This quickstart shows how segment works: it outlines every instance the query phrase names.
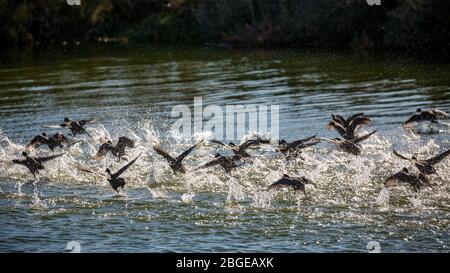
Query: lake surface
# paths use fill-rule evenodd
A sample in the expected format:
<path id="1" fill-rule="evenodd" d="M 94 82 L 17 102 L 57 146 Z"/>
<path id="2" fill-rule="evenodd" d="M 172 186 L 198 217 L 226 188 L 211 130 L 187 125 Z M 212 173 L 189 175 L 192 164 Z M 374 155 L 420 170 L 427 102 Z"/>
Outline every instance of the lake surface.
<path id="1" fill-rule="evenodd" d="M 2 52 L 0 56 L 0 155 L 3 160 L 19 158 L 27 142 L 42 132 L 69 132 L 64 129 L 43 129 L 41 125 L 61 123 L 66 116 L 76 119 L 97 118 L 99 122 L 86 127 L 94 138 L 76 137 L 83 141 L 65 149 L 63 157 L 47 163 L 37 180 L 22 166 L 0 163 L 0 252 L 65 252 L 69 241 L 79 242 L 81 252 L 337 252 L 368 252 L 367 246 L 379 244 L 381 252 L 448 252 L 450 241 L 450 158 L 436 165 L 441 180 L 431 175 L 433 188 L 424 188 L 418 195 L 406 186 L 383 190 L 383 180 L 403 167 L 415 168 L 392 154 L 392 149 L 426 158 L 450 148 L 449 127 L 445 124 L 434 126 L 432 134 L 417 134 L 404 131 L 401 125 L 418 107 L 450 110 L 450 66 L 399 61 L 389 58 L 294 51 L 239 51 L 211 49 L 161 49 L 111 46 L 94 49 L 78 48 L 37 52 Z M 194 139 L 181 137 L 170 129 L 175 120 L 169 116 L 174 105 L 193 105 L 194 97 L 202 97 L 203 105 L 252 104 L 279 105 L 280 137 L 291 141 L 316 134 L 322 137 L 338 137 L 337 133 L 325 128 L 333 112 L 346 116 L 363 111 L 373 122 L 361 132 L 379 131 L 362 144 L 363 152 L 359 157 L 344 153 L 326 142 L 305 150 L 302 159 L 288 161 L 270 147 L 250 150 L 254 160 L 227 174 L 219 167 L 195 172 L 194 168 L 213 158 L 216 151 L 228 155 L 230 151 L 210 144 L 211 133 L 196 134 Z M 136 140 L 136 147 L 128 152 L 130 158 L 143 150 L 143 155 L 124 175 L 128 183 L 121 195 L 113 191 L 105 179 L 78 171 L 72 166 L 73 161 L 101 172 L 108 166 L 117 171 L 126 161 L 118 162 L 111 156 L 97 162 L 90 158 L 106 138 L 115 141 L 124 134 Z M 153 151 L 152 145 L 158 144 L 173 154 L 179 154 L 201 138 L 208 140 L 186 158 L 188 174 L 175 176 L 164 160 Z M 265 188 L 284 174 L 309 177 L 317 187 L 307 186 L 308 197 L 288 191 L 270 192 Z M 45 147 L 32 153 L 36 155 L 52 154 Z M 244 138 L 253 137 L 248 131 Z"/>

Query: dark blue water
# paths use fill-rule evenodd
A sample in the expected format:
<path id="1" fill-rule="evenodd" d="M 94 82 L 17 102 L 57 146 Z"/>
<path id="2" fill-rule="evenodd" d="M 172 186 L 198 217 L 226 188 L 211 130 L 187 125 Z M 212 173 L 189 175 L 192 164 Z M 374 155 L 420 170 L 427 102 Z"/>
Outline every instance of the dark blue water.
<path id="1" fill-rule="evenodd" d="M 0 251 L 63 252 L 71 241 L 79 242 L 81 252 L 164 252 L 168 251 L 257 252 L 366 252 L 368 242 L 378 242 L 382 252 L 448 252 L 450 215 L 450 160 L 446 159 L 437 166 L 438 173 L 445 183 L 432 176 L 433 189 L 425 188 L 418 195 L 405 186 L 383 191 L 383 180 L 403 167 L 414 167 L 392 155 L 392 149 L 425 158 L 450 148 L 448 126 L 440 125 L 434 128 L 437 134 L 416 134 L 405 132 L 400 124 L 419 107 L 450 110 L 450 67 L 446 65 L 430 65 L 341 54 L 309 54 L 293 51 L 237 51 L 134 48 L 106 48 L 93 50 L 79 49 L 33 53 L 4 53 L 0 69 L 0 155 L 3 160 L 18 158 L 26 143 L 35 135 L 45 131 L 52 133 L 63 129 L 43 129 L 40 125 L 60 123 L 66 115 L 75 119 L 98 118 L 99 122 L 88 127 L 95 140 L 81 137 L 84 141 L 64 150 L 67 155 L 48 163 L 36 181 L 23 167 L 0 162 Z M 325 142 L 303 152 L 304 160 L 286 161 L 283 156 L 270 149 L 251 149 L 254 160 L 228 175 L 219 168 L 196 172 L 191 170 L 211 159 L 218 148 L 208 142 L 185 159 L 189 170 L 186 175 L 174 175 L 164 160 L 153 151 L 152 146 L 157 143 L 176 155 L 201 138 L 211 138 L 209 133 L 195 135 L 196 140 L 183 137 L 169 130 L 176 119 L 169 117 L 173 106 L 181 104 L 193 107 L 194 97 L 202 97 L 204 105 L 251 104 L 280 105 L 280 137 L 292 140 L 316 134 L 322 137 L 336 137 L 337 133 L 324 128 L 333 112 L 346 116 L 358 112 L 365 112 L 374 122 L 362 131 L 378 130 L 376 135 L 363 143 L 363 154 L 356 157 L 342 152 Z M 136 155 L 143 150 L 143 156 L 124 176 L 129 182 L 119 197 L 103 178 L 80 172 L 72 167 L 74 162 L 102 171 L 109 166 L 115 170 L 123 166 L 112 157 L 96 162 L 89 158 L 106 138 L 115 139 L 125 134 L 136 140 L 137 145 L 130 153 Z M 317 188 L 307 186 L 308 197 L 287 191 L 276 193 L 266 191 L 266 187 L 285 173 L 305 176 L 316 182 Z M 46 148 L 33 152 L 38 155 L 49 154 Z"/>

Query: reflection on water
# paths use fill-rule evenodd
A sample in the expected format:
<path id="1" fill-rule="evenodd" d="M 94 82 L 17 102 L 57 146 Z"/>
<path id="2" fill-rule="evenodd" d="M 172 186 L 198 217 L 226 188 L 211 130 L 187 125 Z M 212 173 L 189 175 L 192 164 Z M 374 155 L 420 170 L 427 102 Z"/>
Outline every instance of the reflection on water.
<path id="1" fill-rule="evenodd" d="M 395 157 L 390 151 L 394 148 L 408 154 L 416 153 L 425 158 L 449 148 L 448 127 L 441 125 L 439 134 L 416 135 L 404 132 L 400 125 L 417 107 L 450 110 L 450 66 L 408 63 L 340 54 L 305 53 L 294 51 L 245 51 L 113 48 L 3 54 L 0 70 L 0 154 L 3 159 L 16 158 L 31 137 L 42 132 L 41 124 L 59 123 L 66 116 L 77 118 L 100 118 L 100 123 L 91 127 L 95 140 L 88 139 L 69 148 L 65 156 L 50 163 L 37 183 L 22 167 L 0 164 L 0 251 L 63 251 L 69 241 L 80 241 L 82 251 L 325 251 L 367 251 L 366 244 L 372 241 L 380 242 L 381 251 L 448 251 L 450 215 L 449 210 L 449 184 L 433 178 L 434 187 L 415 194 L 407 188 L 398 188 L 388 191 L 382 189 L 383 178 L 410 164 Z M 192 105 L 194 96 L 202 96 L 204 104 L 280 104 L 280 137 L 291 140 L 315 134 L 333 138 L 337 133 L 324 129 L 331 113 L 350 114 L 363 111 L 374 120 L 366 130 L 378 129 L 377 135 L 363 144 L 363 155 L 356 157 L 338 151 L 331 145 L 324 143 L 305 151 L 303 160 L 286 162 L 282 156 L 268 149 L 252 150 L 254 161 L 228 176 L 219 168 L 176 176 L 150 146 L 158 143 L 176 155 L 191 145 L 194 140 L 180 139 L 168 130 L 174 120 L 170 118 L 171 107 L 178 104 Z M 102 171 L 108 166 L 118 169 L 122 165 L 110 157 L 103 161 L 89 160 L 102 139 L 130 136 L 138 142 L 132 154 L 142 150 L 146 153 L 125 176 L 129 181 L 124 196 L 116 196 L 103 179 L 74 171 L 70 162 L 76 161 Z M 308 187 L 308 197 L 287 192 L 271 193 L 264 189 L 284 173 L 307 176 L 317 184 L 317 188 Z M 217 148 L 205 144 L 185 160 L 190 170 L 212 158 Z M 437 166 L 439 175 L 446 181 L 450 180 L 450 159 Z"/>

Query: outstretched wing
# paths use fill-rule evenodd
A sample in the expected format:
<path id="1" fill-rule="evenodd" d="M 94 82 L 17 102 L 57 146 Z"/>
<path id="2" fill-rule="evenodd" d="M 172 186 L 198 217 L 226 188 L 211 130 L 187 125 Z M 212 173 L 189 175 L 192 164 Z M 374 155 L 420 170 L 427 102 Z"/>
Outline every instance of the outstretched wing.
<path id="1" fill-rule="evenodd" d="M 301 144 L 303 144 L 312 140 L 318 140 L 314 138 L 316 138 L 316 135 L 314 135 L 303 139 L 302 139 L 294 141 L 289 145 L 292 146 L 297 146 Z M 317 141 L 316 145 L 318 143 Z M 319 141 L 320 143 L 320 140 Z"/>
<path id="2" fill-rule="evenodd" d="M 215 143 L 226 147 L 231 149 L 233 148 L 229 145 L 220 141 L 214 139 L 210 141 L 213 143 Z"/>
<path id="3" fill-rule="evenodd" d="M 393 150 L 393 154 L 402 159 L 406 160 L 411 161 L 411 159 L 404 156 L 400 154 L 395 150 Z"/>
<path id="4" fill-rule="evenodd" d="M 357 118 L 361 118 L 359 117 L 364 116 L 364 113 L 360 112 L 361 113 L 357 113 L 353 115 L 348 118 L 347 117 L 346 124 L 347 125 L 348 125 Z"/>
<path id="5" fill-rule="evenodd" d="M 258 145 L 260 144 L 260 140 L 258 139 L 251 139 L 246 141 L 240 145 L 239 144 L 239 149 L 240 151 L 244 151 L 249 148 L 249 147 Z"/>
<path id="6" fill-rule="evenodd" d="M 417 122 L 419 122 L 423 121 L 423 116 L 420 114 L 415 114 L 413 115 L 404 122 L 403 124 L 404 128 L 406 126 L 410 126 Z"/>
<path id="7" fill-rule="evenodd" d="M 438 163 L 445 159 L 450 153 L 450 149 L 433 157 L 426 160 L 428 163 L 433 165 Z"/>
<path id="8" fill-rule="evenodd" d="M 331 143 L 336 144 L 340 143 L 340 139 L 334 139 L 324 138 L 322 137 L 317 139 L 321 140 L 331 142 Z"/>
<path id="9" fill-rule="evenodd" d="M 106 175 L 91 170 L 86 167 L 85 167 L 80 164 L 76 162 L 74 162 L 70 164 L 74 166 L 74 167 L 80 171 L 89 173 L 94 175 L 103 176 L 101 177 L 106 177 Z"/>
<path id="10" fill-rule="evenodd" d="M 218 158 L 213 160 L 209 162 L 208 162 L 203 165 L 200 166 L 195 169 L 196 170 L 210 167 L 220 164 L 220 159 Z"/>
<path id="11" fill-rule="evenodd" d="M 344 124 L 342 124 L 339 122 L 335 121 L 331 121 L 326 127 L 330 130 L 334 128 L 342 137 L 345 137 L 347 134 L 347 129 Z"/>
<path id="12" fill-rule="evenodd" d="M 81 120 L 78 122 L 80 125 L 81 126 L 85 126 L 83 125 L 96 123 L 99 121 L 96 119 L 90 119 L 88 120 Z"/>
<path id="13" fill-rule="evenodd" d="M 201 141 L 191 147 L 187 150 L 185 151 L 177 157 L 177 160 L 181 162 L 184 158 L 192 152 L 192 150 L 196 148 L 197 146 L 198 145 L 204 141 L 202 139 Z"/>
<path id="14" fill-rule="evenodd" d="M 276 189 L 281 187 L 292 186 L 292 181 L 282 178 L 278 180 L 269 186 L 268 189 Z"/>
<path id="15" fill-rule="evenodd" d="M 33 149 L 37 148 L 47 141 L 48 139 L 45 137 L 41 135 L 39 135 L 35 137 L 24 147 L 27 149 Z"/>
<path id="16" fill-rule="evenodd" d="M 442 118 L 449 118 L 450 116 L 449 114 L 441 110 L 437 109 L 431 109 L 433 110 L 429 110 L 435 115 L 437 116 L 435 117 Z"/>
<path id="17" fill-rule="evenodd" d="M 118 177 L 127 170 L 130 166 L 134 164 L 141 155 L 143 153 L 141 152 L 137 157 L 132 160 L 118 171 L 110 176 L 114 177 Z"/>
<path id="18" fill-rule="evenodd" d="M 64 155 L 66 153 L 63 153 L 59 154 L 46 157 L 38 157 L 34 159 L 39 162 L 40 163 L 41 163 L 55 159 Z"/>
<path id="19" fill-rule="evenodd" d="M 58 125 L 43 125 L 40 127 L 45 128 L 59 128 L 66 127 L 66 125 L 62 124 Z"/>
<path id="20" fill-rule="evenodd" d="M 153 146 L 153 148 L 159 155 L 163 156 L 166 160 L 171 161 L 177 160 L 165 151 L 159 147 L 157 146 Z"/>
<path id="21" fill-rule="evenodd" d="M 371 120 L 367 117 L 363 116 L 364 117 L 356 117 L 353 119 L 348 123 L 348 127 L 347 129 L 352 131 L 353 132 L 359 128 L 365 125 L 370 124 Z"/>
<path id="22" fill-rule="evenodd" d="M 316 139 L 306 143 L 302 143 L 296 146 L 296 148 L 304 149 L 305 148 L 311 147 L 320 143 L 321 141 L 320 139 Z"/>
<path id="23" fill-rule="evenodd" d="M 341 126 L 345 126 L 347 125 L 347 121 L 340 115 L 332 115 L 332 120 L 339 124 L 343 125 Z"/>
<path id="24" fill-rule="evenodd" d="M 135 147 L 134 146 L 134 141 L 127 137 L 123 137 L 125 136 L 119 138 L 117 143 L 117 147 L 126 147 L 124 146 L 131 148 Z"/>
<path id="25" fill-rule="evenodd" d="M 97 152 L 94 156 L 94 159 L 99 159 L 107 155 L 107 153 L 111 151 L 112 149 L 112 148 L 111 144 L 107 143 L 103 143 L 99 148 Z"/>
<path id="26" fill-rule="evenodd" d="M 61 133 L 57 133 L 55 134 L 50 138 L 52 139 L 62 143 L 69 143 L 69 142 L 68 138 L 63 134 Z"/>
<path id="27" fill-rule="evenodd" d="M 403 172 L 399 172 L 390 176 L 386 179 L 384 183 L 385 187 L 389 187 L 397 185 L 398 181 L 401 180 L 404 175 L 404 173 Z"/>
<path id="28" fill-rule="evenodd" d="M 377 130 L 376 130 L 372 131 L 372 132 L 358 138 L 357 138 L 352 142 L 357 143 L 358 143 L 363 141 L 369 138 L 369 137 L 377 132 Z"/>

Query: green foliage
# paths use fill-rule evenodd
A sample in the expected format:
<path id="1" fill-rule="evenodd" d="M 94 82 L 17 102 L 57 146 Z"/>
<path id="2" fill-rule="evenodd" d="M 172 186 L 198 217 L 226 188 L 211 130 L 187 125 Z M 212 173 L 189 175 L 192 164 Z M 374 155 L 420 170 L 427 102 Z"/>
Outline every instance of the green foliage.
<path id="1" fill-rule="evenodd" d="M 126 37 L 135 42 L 169 45 L 186 45 L 211 43 L 235 46 L 262 47 L 339 48 L 362 50 L 385 49 L 416 53 L 431 53 L 450 55 L 445 50 L 450 42 L 450 2 L 437 0 L 381 0 L 381 6 L 370 6 L 363 0 L 169 0 L 137 0 L 133 1 L 115 0 L 82 0 L 81 6 L 68 6 L 65 0 L 0 0 L 0 41 L 3 46 L 11 46 L 47 44 L 76 41 L 96 40 L 100 37 Z"/>

